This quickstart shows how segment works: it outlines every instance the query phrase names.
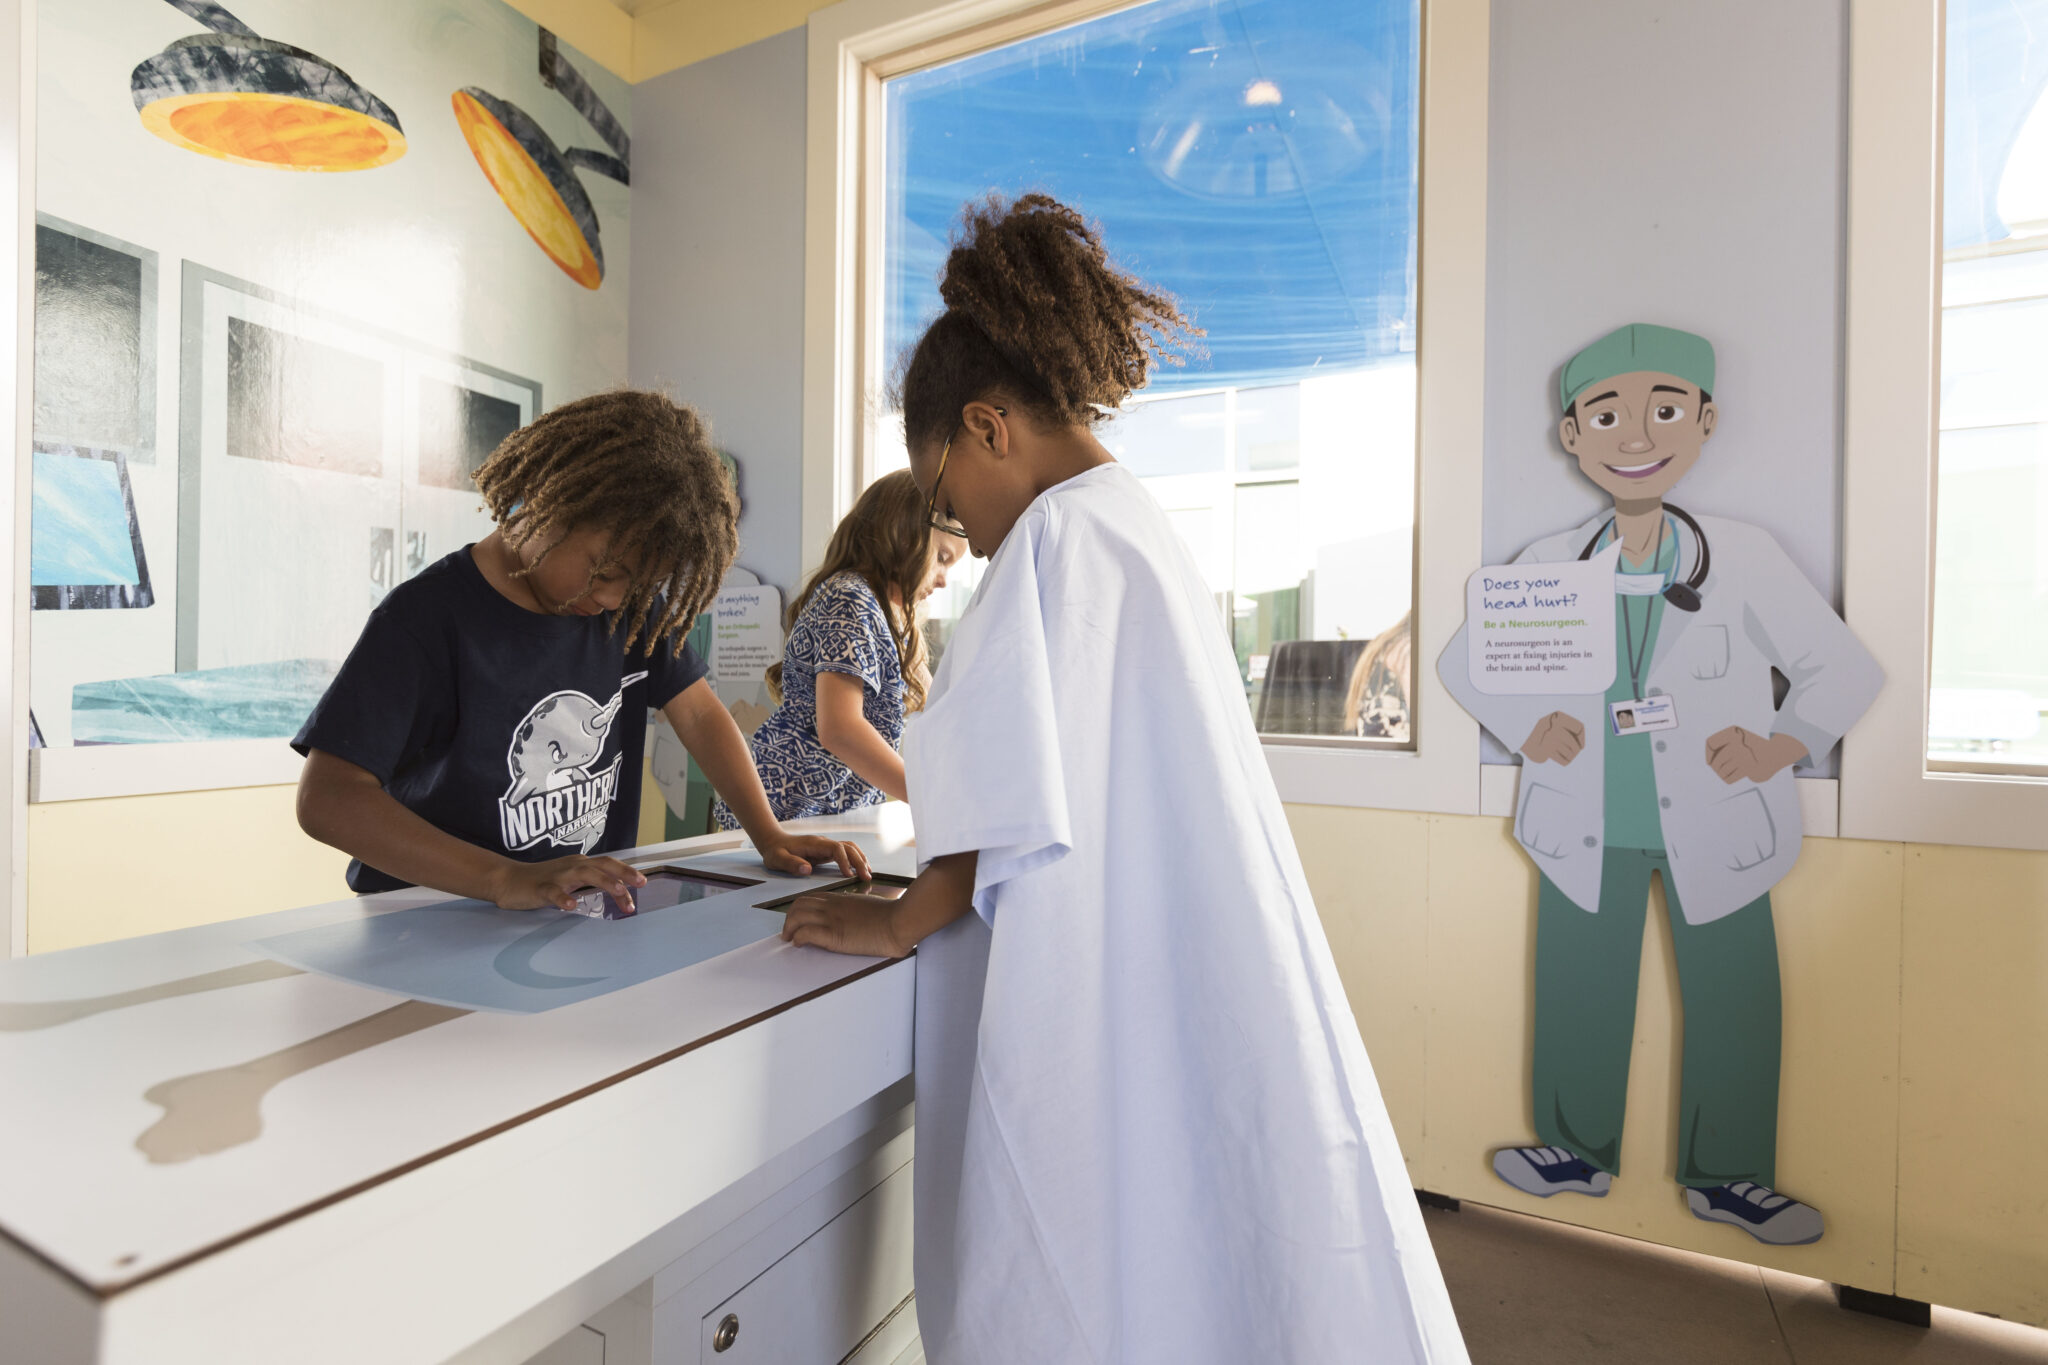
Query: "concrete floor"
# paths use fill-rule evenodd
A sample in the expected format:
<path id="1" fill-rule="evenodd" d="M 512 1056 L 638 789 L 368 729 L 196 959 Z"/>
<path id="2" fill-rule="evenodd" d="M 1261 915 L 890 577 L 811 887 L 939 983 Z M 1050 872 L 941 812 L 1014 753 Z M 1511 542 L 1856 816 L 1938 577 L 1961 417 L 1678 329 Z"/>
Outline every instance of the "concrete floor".
<path id="1" fill-rule="evenodd" d="M 1652 1245 L 1467 1203 L 1457 1212 L 1425 1208 L 1427 1220 L 1474 1365 L 1897 1365 L 2048 1365 L 2048 1331 L 1936 1306 L 1931 1328 L 1919 1328 L 1840 1309 L 1825 1282 Z"/>

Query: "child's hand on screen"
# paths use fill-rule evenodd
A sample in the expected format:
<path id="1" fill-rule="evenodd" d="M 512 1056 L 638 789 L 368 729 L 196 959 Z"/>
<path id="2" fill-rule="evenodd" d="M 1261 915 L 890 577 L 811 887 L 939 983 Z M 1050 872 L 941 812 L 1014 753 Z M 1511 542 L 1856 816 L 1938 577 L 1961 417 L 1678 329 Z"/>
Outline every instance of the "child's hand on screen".
<path id="1" fill-rule="evenodd" d="M 784 835 L 780 841 L 761 845 L 759 850 L 764 864 L 772 870 L 800 875 L 811 875 L 823 864 L 835 864 L 845 876 L 868 880 L 873 875 L 865 856 L 856 845 L 816 836 Z"/>
<path id="2" fill-rule="evenodd" d="M 508 859 L 492 882 L 490 899 L 502 909 L 529 909 L 549 907 L 570 911 L 574 909 L 577 892 L 593 889 L 607 893 L 623 905 L 632 905 L 631 889 L 646 884 L 646 876 L 614 858 L 575 855 L 529 864 Z"/>
<path id="3" fill-rule="evenodd" d="M 866 896 L 846 894 L 811 894 L 798 897 L 788 908 L 782 936 L 785 941 L 849 955 L 901 958 L 911 950 L 896 931 L 896 913 L 898 902 Z"/>

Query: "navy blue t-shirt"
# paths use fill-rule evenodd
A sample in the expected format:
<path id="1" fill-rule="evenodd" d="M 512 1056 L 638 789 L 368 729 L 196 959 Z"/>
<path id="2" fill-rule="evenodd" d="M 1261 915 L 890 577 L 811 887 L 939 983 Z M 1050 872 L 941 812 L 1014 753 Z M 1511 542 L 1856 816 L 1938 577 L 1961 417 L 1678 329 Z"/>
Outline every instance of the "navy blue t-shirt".
<path id="1" fill-rule="evenodd" d="M 339 673 L 292 743 L 301 755 L 315 748 L 371 771 L 395 799 L 442 831 L 524 862 L 628 848 L 636 842 L 646 716 L 707 674 L 705 663 L 687 646 L 676 656 L 672 636 L 624 654 L 624 629 L 608 630 L 609 617 L 551 616 L 525 610 L 491 587 L 465 546 L 394 589 L 374 611 Z M 348 868 L 348 885 L 360 893 L 410 885 L 356 859 Z"/>

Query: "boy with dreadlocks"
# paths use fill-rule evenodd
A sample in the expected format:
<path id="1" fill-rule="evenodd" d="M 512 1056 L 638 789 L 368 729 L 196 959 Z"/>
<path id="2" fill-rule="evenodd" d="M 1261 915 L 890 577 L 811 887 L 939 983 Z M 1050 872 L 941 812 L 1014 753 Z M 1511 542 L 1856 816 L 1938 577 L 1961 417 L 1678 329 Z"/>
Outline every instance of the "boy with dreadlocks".
<path id="1" fill-rule="evenodd" d="M 715 592 L 736 551 L 737 501 L 700 417 L 659 394 L 619 389 L 562 405 L 506 439 L 474 476 L 498 527 L 394 589 L 372 614 L 342 669 L 293 742 L 307 760 L 297 794 L 300 825 L 313 837 L 352 854 L 348 884 L 362 894 L 420 884 L 516 909 L 572 906 L 578 892 L 596 888 L 626 901 L 645 876 L 602 853 L 631 846 L 638 819 L 645 709 L 659 707 L 773 869 L 801 873 L 831 861 L 850 876 L 868 873 L 854 846 L 784 832 L 770 809 L 743 736 L 704 680 L 708 670 L 683 637 Z"/>
<path id="2" fill-rule="evenodd" d="M 916 945 L 916 1285 L 919 1323 L 931 1365 L 1231 1365 L 1254 1360 L 1454 1365 L 1467 1359 L 1399 1149 L 1341 985 L 1207 585 L 1162 508 L 1093 434 L 1103 414 L 1144 384 L 1153 354 L 1188 330 L 1175 302 L 1110 265 L 1099 237 L 1074 211 L 1040 194 L 971 206 L 940 285 L 946 309 L 915 346 L 900 388 L 911 469 L 931 515 L 992 561 L 948 648 L 904 752 L 922 874 L 898 901 L 805 895 L 787 913 L 784 938 L 850 953 L 903 955 Z"/>

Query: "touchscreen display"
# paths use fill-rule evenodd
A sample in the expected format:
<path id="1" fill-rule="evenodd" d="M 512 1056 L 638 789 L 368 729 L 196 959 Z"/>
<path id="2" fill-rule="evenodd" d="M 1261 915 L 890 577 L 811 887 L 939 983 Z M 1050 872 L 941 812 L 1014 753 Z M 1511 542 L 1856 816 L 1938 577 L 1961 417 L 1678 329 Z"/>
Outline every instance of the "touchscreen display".
<path id="1" fill-rule="evenodd" d="M 863 883 L 852 883 L 830 889 L 833 894 L 844 894 L 871 897 L 889 900 L 900 898 L 908 887 L 893 882 L 874 881 Z"/>
<path id="2" fill-rule="evenodd" d="M 579 894 L 574 913 L 593 918 L 618 919 L 641 913 L 666 909 L 728 893 L 755 883 L 706 876 L 673 869 L 648 870 L 646 884 L 633 891 L 633 906 L 622 905 L 606 893 L 589 889 Z"/>
<path id="3" fill-rule="evenodd" d="M 820 888 L 785 896 L 760 904 L 757 908 L 773 910 L 784 910 L 802 895 L 818 894 L 855 895 L 891 900 L 901 897 L 911 884 L 908 880 L 878 875 L 873 881 L 850 880 Z"/>

